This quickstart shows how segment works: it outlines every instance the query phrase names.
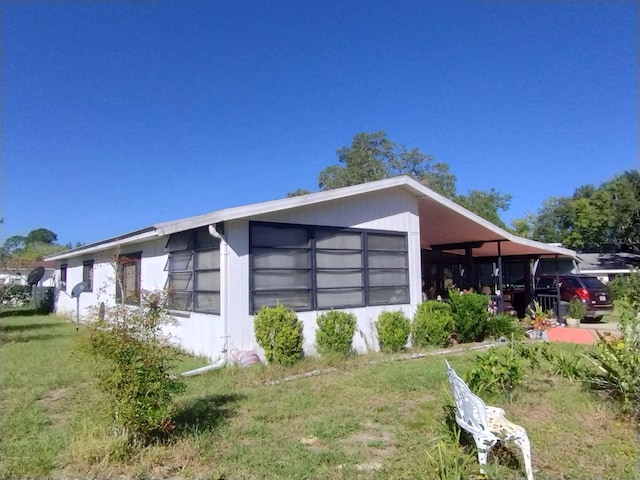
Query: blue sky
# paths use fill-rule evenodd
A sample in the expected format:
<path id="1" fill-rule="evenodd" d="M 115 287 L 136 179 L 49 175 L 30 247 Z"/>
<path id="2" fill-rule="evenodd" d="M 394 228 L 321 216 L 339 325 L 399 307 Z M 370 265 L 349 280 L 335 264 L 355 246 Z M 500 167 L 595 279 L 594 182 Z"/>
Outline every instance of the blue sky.
<path id="1" fill-rule="evenodd" d="M 299 187 L 317 191 L 317 172 L 337 162 L 336 149 L 350 144 L 355 132 L 385 130 L 391 139 L 449 164 L 458 181 L 458 192 L 494 187 L 513 196 L 511 210 L 502 216 L 507 222 L 539 207 L 550 195 L 571 195 L 577 186 L 600 183 L 628 169 L 638 168 L 638 3 L 634 1 L 490 1 L 268 0 L 140 1 L 2 1 L 2 239 L 43 226 L 57 232 L 60 243 L 96 241 L 155 223 L 245 204 L 280 198 Z"/>

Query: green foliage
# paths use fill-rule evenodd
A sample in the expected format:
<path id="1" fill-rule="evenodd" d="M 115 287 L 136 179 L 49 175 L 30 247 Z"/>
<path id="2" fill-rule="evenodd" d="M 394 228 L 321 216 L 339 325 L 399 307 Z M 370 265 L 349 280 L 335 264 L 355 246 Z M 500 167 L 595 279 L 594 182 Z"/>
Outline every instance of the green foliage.
<path id="1" fill-rule="evenodd" d="M 568 317 L 580 320 L 584 317 L 585 313 L 586 315 L 587 308 L 583 300 L 577 299 L 572 299 L 569 303 L 567 313 Z"/>
<path id="2" fill-rule="evenodd" d="M 621 252 L 640 253 L 640 174 L 636 171 L 628 171 L 597 187 L 588 185 L 577 188 L 572 197 L 549 197 L 543 204 L 535 217 L 530 222 L 533 239 L 545 242 L 559 242 L 568 247 L 582 251 L 605 252 Z"/>
<path id="3" fill-rule="evenodd" d="M 30 302 L 31 302 L 32 296 L 31 292 L 32 290 L 31 286 L 25 285 L 0 285 L 0 308 L 12 308 L 21 307 Z"/>
<path id="4" fill-rule="evenodd" d="M 419 305 L 412 324 L 411 332 L 413 345 L 417 347 L 423 347 L 428 345 L 445 346 L 449 344 L 454 325 L 452 313 L 450 305 L 444 302 L 432 301 L 425 301 Z"/>
<path id="5" fill-rule="evenodd" d="M 497 338 L 504 337 L 510 340 L 516 340 L 524 338 L 524 329 L 518 322 L 517 318 L 506 314 L 500 313 L 493 316 L 490 316 L 487 321 L 486 336 L 490 338 Z"/>
<path id="6" fill-rule="evenodd" d="M 155 292 L 143 292 L 140 307 L 118 306 L 110 307 L 103 320 L 96 314 L 96 319 L 89 324 L 89 334 L 85 347 L 97 364 L 98 386 L 106 396 L 116 424 L 126 436 L 130 444 L 144 444 L 161 434 L 169 433 L 173 427 L 171 417 L 174 412 L 173 397 L 183 392 L 185 388 L 184 382 L 170 375 L 169 371 L 178 358 L 178 352 L 170 345 L 168 337 L 162 333 L 162 327 L 172 322 L 165 307 L 167 299 L 164 294 Z"/>
<path id="7" fill-rule="evenodd" d="M 458 341 L 464 343 L 482 341 L 486 336 L 489 313 L 488 309 L 489 303 L 489 296 L 472 293 L 461 293 L 454 291 L 450 291 L 450 299 L 454 321 L 455 330 Z"/>
<path id="8" fill-rule="evenodd" d="M 397 311 L 393 312 L 382 312 L 375 323 L 380 347 L 384 352 L 396 352 L 401 350 L 407 343 L 411 329 L 410 320 L 406 317 L 402 311 Z"/>
<path id="9" fill-rule="evenodd" d="M 640 420 L 640 343 L 638 310 L 631 307 L 628 303 L 623 303 L 620 325 L 622 337 L 611 339 L 598 334 L 597 351 L 588 353 L 588 357 L 597 369 L 586 376 L 585 381 L 591 388 L 619 402 L 624 410 L 630 413 L 634 413 Z"/>
<path id="10" fill-rule="evenodd" d="M 293 310 L 287 310 L 283 305 L 279 304 L 275 307 L 262 307 L 254 317 L 254 329 L 257 342 L 264 350 L 268 362 L 284 365 L 291 365 L 301 358 L 303 354 L 303 325 Z"/>
<path id="11" fill-rule="evenodd" d="M 332 310 L 319 315 L 316 321 L 319 328 L 316 333 L 316 344 L 319 352 L 323 354 L 330 353 L 337 353 L 345 355 L 351 353 L 352 347 L 351 347 L 356 325 L 356 318 L 354 314 Z"/>
<path id="12" fill-rule="evenodd" d="M 401 175 L 407 175 L 446 197 L 453 198 L 455 194 L 455 177 L 449 170 L 449 166 L 445 163 L 436 162 L 432 156 L 423 154 L 417 147 L 409 151 L 404 145 L 397 144 L 389 139 L 384 131 L 370 133 L 362 132 L 355 134 L 351 146 L 339 148 L 337 152 L 340 165 L 331 165 L 320 172 L 318 178 L 320 190 L 326 190 L 349 186 Z"/>
<path id="13" fill-rule="evenodd" d="M 505 228 L 506 226 L 499 216 L 499 210 L 506 211 L 509 209 L 510 203 L 512 196 L 509 194 L 502 194 L 492 187 L 489 191 L 472 190 L 466 195 L 459 195 L 455 197 L 455 201 L 464 207 L 496 225 Z"/>
<path id="14" fill-rule="evenodd" d="M 531 371 L 540 367 L 539 357 L 541 349 L 536 345 L 527 345 L 520 343 L 513 343 L 507 348 L 490 348 L 486 353 L 476 356 L 474 368 L 467 372 L 465 379 L 471 390 L 478 395 L 503 395 L 511 399 L 515 389 L 523 383 L 525 376 L 523 360 L 527 360 Z"/>
<path id="15" fill-rule="evenodd" d="M 562 352 L 554 353 L 550 349 L 546 348 L 541 351 L 543 356 L 550 364 L 550 371 L 553 375 L 562 377 L 572 381 L 582 380 L 585 379 L 589 372 L 588 367 L 585 363 L 585 360 L 584 356 L 574 352 L 573 354 L 566 354 Z"/>
<path id="16" fill-rule="evenodd" d="M 631 308 L 636 310 L 640 310 L 640 270 L 635 269 L 629 275 L 619 276 L 616 277 L 608 283 L 608 287 L 613 299 L 616 300 L 623 300 L 630 304 Z"/>
<path id="17" fill-rule="evenodd" d="M 50 230 L 44 228 L 40 228 L 31 231 L 25 236 L 17 235 L 7 238 L 0 249 L 0 253 L 3 263 L 10 264 L 13 262 L 20 262 L 42 260 L 43 257 L 57 253 L 66 250 L 67 247 L 56 244 L 57 235 Z"/>

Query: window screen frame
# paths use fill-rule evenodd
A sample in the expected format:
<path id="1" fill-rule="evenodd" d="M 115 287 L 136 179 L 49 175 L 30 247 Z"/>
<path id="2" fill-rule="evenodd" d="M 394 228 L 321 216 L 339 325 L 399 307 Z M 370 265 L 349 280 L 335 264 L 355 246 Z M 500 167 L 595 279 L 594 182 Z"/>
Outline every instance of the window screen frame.
<path id="1" fill-rule="evenodd" d="M 218 315 L 221 315 L 221 277 L 220 270 L 221 256 L 220 240 L 212 237 L 208 232 L 207 226 L 188 231 L 178 232 L 169 237 L 165 248 L 168 252 L 167 262 L 165 268 L 168 272 L 167 281 L 165 287 L 173 295 L 181 295 L 186 301 L 185 305 L 172 304 L 170 310 Z M 199 255 L 217 251 L 217 265 L 204 267 L 199 267 L 198 263 Z M 217 296 L 217 308 L 202 308 L 199 300 L 206 295 L 212 295 Z M 202 274 L 213 274 L 213 281 L 217 281 L 217 288 L 202 288 L 198 279 L 203 278 Z M 186 288 L 176 289 L 172 287 L 172 275 L 182 275 L 184 279 L 188 277 Z M 174 268 L 174 263 L 181 256 L 183 263 L 187 257 L 185 268 L 178 269 Z M 176 250 L 172 248 L 181 248 Z"/>
<path id="2" fill-rule="evenodd" d="M 128 281 L 127 281 L 125 269 L 132 266 L 135 270 L 134 277 L 134 284 L 133 288 L 134 294 L 131 296 L 127 295 L 124 299 L 124 303 L 130 305 L 140 305 L 141 295 L 141 277 L 142 251 L 119 255 L 117 263 L 118 263 L 118 276 L 120 281 L 116 283 L 116 299 L 119 303 L 122 302 L 123 293 L 121 287 L 123 287 L 126 293 L 129 289 Z"/>
<path id="3" fill-rule="evenodd" d="M 84 286 L 83 292 L 93 292 L 94 272 L 94 260 L 89 260 L 83 261 L 83 274 L 82 279 Z"/>
<path id="4" fill-rule="evenodd" d="M 277 295 L 279 291 L 285 297 L 290 290 L 284 289 L 256 289 L 254 272 L 269 270 L 262 267 L 256 267 L 254 252 L 266 248 L 255 240 L 254 227 L 264 227 L 276 229 L 299 229 L 307 232 L 309 261 L 309 273 L 310 297 L 308 307 L 304 308 L 290 307 L 297 311 L 320 311 L 333 309 L 354 308 L 362 308 L 368 306 L 401 305 L 410 303 L 410 282 L 408 236 L 407 232 L 351 228 L 253 221 L 249 221 L 249 314 L 255 314 L 259 310 L 255 297 L 257 293 L 261 294 L 267 291 Z M 402 238 L 402 250 L 384 250 L 376 249 L 372 252 L 390 252 L 403 256 L 403 267 L 394 269 L 404 273 L 404 285 L 370 287 L 371 273 L 386 271 L 386 268 L 370 267 L 367 237 L 371 234 L 387 236 L 397 239 Z M 351 287 L 319 287 L 318 274 L 333 271 L 337 273 L 361 271 L 361 282 L 359 286 Z M 360 267 L 330 268 L 318 266 L 318 253 L 322 254 L 327 252 L 345 252 L 353 254 L 360 252 Z M 343 233 L 347 235 L 360 236 L 360 248 L 328 248 L 318 245 L 318 236 L 326 233 Z M 361 301 L 321 306 L 317 295 L 332 291 L 339 292 L 345 292 L 350 289 L 362 291 Z M 404 298 L 398 301 L 375 301 L 370 298 L 371 288 L 381 290 L 395 288 L 404 288 Z M 286 251 L 286 246 L 272 247 L 274 251 L 281 250 Z"/>

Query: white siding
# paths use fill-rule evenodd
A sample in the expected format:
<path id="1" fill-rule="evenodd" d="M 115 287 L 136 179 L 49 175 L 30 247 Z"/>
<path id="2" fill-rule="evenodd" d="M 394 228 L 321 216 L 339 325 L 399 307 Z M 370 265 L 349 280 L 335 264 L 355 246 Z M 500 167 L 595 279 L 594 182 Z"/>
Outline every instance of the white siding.
<path id="1" fill-rule="evenodd" d="M 227 351 L 259 349 L 253 333 L 253 318 L 249 309 L 249 220 L 274 222 L 361 228 L 407 233 L 410 283 L 410 304 L 346 309 L 356 315 L 358 323 L 353 346 L 360 352 L 379 349 L 373 323 L 381 312 L 401 310 L 409 317 L 413 316 L 417 304 L 421 301 L 420 248 L 418 207 L 416 197 L 400 189 L 375 192 L 278 213 L 261 215 L 248 219 L 225 222 L 225 233 L 221 246 L 221 315 L 190 313 L 177 317 L 177 324 L 168 329 L 185 350 L 214 359 L 221 357 L 225 346 Z M 69 294 L 74 285 L 82 281 L 82 264 L 84 260 L 94 260 L 94 292 L 81 294 L 80 301 L 81 314 L 86 314 L 89 306 L 96 306 L 103 301 L 107 306 L 113 304 L 115 295 L 114 271 L 111 265 L 113 251 L 96 258 L 85 256 L 57 262 L 57 275 L 61 264 L 67 264 L 67 290 Z M 168 256 L 165 247 L 168 236 L 128 247 L 120 253 L 142 252 L 141 287 L 145 290 L 163 289 L 168 275 L 165 269 Z M 314 353 L 317 312 L 301 312 L 298 317 L 303 321 L 305 338 L 304 347 L 308 354 Z M 60 292 L 57 303 L 57 312 L 75 315 L 75 300 Z"/>

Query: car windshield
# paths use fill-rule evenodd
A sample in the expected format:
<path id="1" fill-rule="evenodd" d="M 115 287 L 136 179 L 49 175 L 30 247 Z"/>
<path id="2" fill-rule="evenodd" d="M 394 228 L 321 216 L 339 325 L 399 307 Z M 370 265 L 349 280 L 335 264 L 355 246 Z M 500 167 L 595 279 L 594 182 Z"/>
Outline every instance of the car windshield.
<path id="1" fill-rule="evenodd" d="M 597 278 L 591 277 L 581 277 L 581 280 L 585 287 L 589 289 L 601 289 L 606 288 L 604 284 L 599 280 Z"/>

